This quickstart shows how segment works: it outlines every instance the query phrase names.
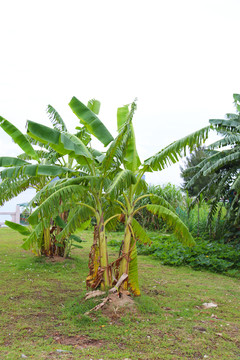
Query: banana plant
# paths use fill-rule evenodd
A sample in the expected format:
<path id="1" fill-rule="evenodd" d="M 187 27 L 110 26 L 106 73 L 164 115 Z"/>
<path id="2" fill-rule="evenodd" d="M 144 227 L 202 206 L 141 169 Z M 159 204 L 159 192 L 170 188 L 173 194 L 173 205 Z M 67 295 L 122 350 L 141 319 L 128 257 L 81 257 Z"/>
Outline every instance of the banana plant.
<path id="1" fill-rule="evenodd" d="M 240 191 L 239 160 L 240 158 L 240 94 L 233 94 L 234 103 L 236 108 L 236 113 L 227 113 L 224 119 L 210 119 L 209 122 L 211 127 L 221 138 L 208 146 L 206 150 L 207 156 L 203 161 L 193 168 L 196 173 L 187 184 L 189 188 L 195 183 L 197 182 L 200 176 L 210 176 L 210 181 L 199 193 L 196 198 L 196 203 L 203 193 L 205 199 L 209 199 L 210 209 L 208 220 L 210 225 L 213 218 L 217 211 L 221 211 L 221 201 L 226 202 L 227 210 L 227 220 L 231 219 L 231 223 L 235 225 L 239 225 L 240 215 L 239 199 Z"/>
<path id="2" fill-rule="evenodd" d="M 116 139 L 113 139 L 109 132 L 92 111 L 75 98 L 70 101 L 70 106 L 79 118 L 81 122 L 93 136 L 97 137 L 105 146 L 112 142 L 105 154 L 90 148 L 75 146 L 78 140 L 73 136 L 68 134 L 68 141 L 64 140 L 60 132 L 29 121 L 27 133 L 36 140 L 47 144 L 52 148 L 63 155 L 69 154 L 74 158 L 78 165 L 78 173 L 75 178 L 56 181 L 53 186 L 48 185 L 37 194 L 38 199 L 41 204 L 30 217 L 29 220 L 32 225 L 37 224 L 39 216 L 45 216 L 50 210 L 51 214 L 57 214 L 60 198 L 62 201 L 62 208 L 71 209 L 69 216 L 69 220 L 66 226 L 59 235 L 59 238 L 63 237 L 72 232 L 83 222 L 94 216 L 96 220 L 93 243 L 89 257 L 89 267 L 90 271 L 87 281 L 87 285 L 94 288 L 101 283 L 101 287 L 108 287 L 112 285 L 111 276 L 111 268 L 108 261 L 107 245 L 105 231 L 106 225 L 109 226 L 116 216 L 109 210 L 109 205 L 106 196 L 106 189 L 111 188 L 113 178 L 118 175 L 115 183 L 121 184 L 124 189 L 137 181 L 134 175 L 130 170 L 122 170 L 120 167 L 122 163 L 122 147 L 127 141 L 132 118 L 130 115 Z M 105 215 L 108 212 L 109 219 L 106 222 Z M 44 202 L 42 196 L 46 198 Z"/>
<path id="3" fill-rule="evenodd" d="M 36 143 L 30 138 L 24 134 L 6 119 L 0 117 L 0 126 L 24 152 L 16 157 L 0 157 L 0 166 L 4 168 L 1 172 L 2 181 L 0 184 L 0 204 L 3 205 L 5 201 L 7 201 L 30 187 L 38 191 L 43 188 L 46 184 L 50 182 L 57 176 L 68 176 L 68 174 L 73 172 L 72 168 L 67 167 L 70 163 L 66 164 L 63 159 L 61 160 L 58 153 L 49 148 L 42 143 Z M 41 221 L 41 231 L 39 231 L 40 226 L 36 229 L 32 229 L 31 234 L 32 242 L 27 241 L 23 246 L 26 250 L 32 248 L 35 253 L 48 255 L 53 252 L 50 251 L 51 245 L 51 228 L 42 226 L 45 222 Z M 53 107 L 48 106 L 48 112 L 54 125 L 60 124 L 63 129 L 65 124 Z M 42 150 L 35 150 L 32 145 L 39 145 Z M 59 165 L 54 164 L 59 161 Z M 10 222 L 6 225 L 10 226 Z M 19 230 L 18 226 L 15 230 Z M 34 160 L 36 163 L 32 164 Z"/>
<path id="4" fill-rule="evenodd" d="M 145 242 L 149 241 L 147 235 L 133 217 L 142 209 L 138 205 L 141 198 L 140 193 L 145 185 L 142 178 L 145 173 L 164 169 L 168 165 L 177 161 L 186 151 L 200 145 L 207 136 L 208 128 L 203 129 L 180 140 L 173 143 L 142 163 L 137 152 L 134 132 L 132 122 L 134 112 L 136 108 L 136 102 L 132 103 L 130 111 L 127 106 L 118 109 L 118 134 L 115 140 L 93 111 L 74 97 L 69 104 L 71 108 L 87 131 L 109 148 L 105 153 L 99 152 L 86 145 L 77 136 L 55 128 L 54 129 L 29 121 L 27 125 L 27 133 L 34 141 L 39 142 L 52 149 L 62 157 L 68 156 L 75 161 L 75 171 L 70 178 L 59 179 L 53 185 L 47 184 L 37 195 L 40 205 L 29 218 L 29 222 L 37 228 L 40 219 L 49 224 L 49 212 L 53 217 L 58 215 L 60 201 L 61 203 L 61 212 L 69 210 L 69 218 L 67 224 L 57 238 L 68 235 L 94 215 L 96 219 L 93 243 L 89 257 L 89 275 L 86 283 L 93 288 L 101 284 L 102 288 L 107 288 L 113 284 L 112 271 L 114 266 L 117 270 L 118 276 L 124 273 L 128 273 L 128 280 L 123 284 L 123 288 L 129 288 L 136 296 L 140 293 L 137 281 L 137 262 L 136 241 L 139 237 Z M 160 216 L 171 225 L 182 240 L 189 244 L 193 243 L 191 236 L 166 202 L 149 194 L 144 194 L 153 199 L 153 204 L 147 205 L 147 209 Z M 110 224 L 119 217 L 125 224 L 125 233 L 119 259 L 113 264 L 109 264 L 105 231 Z M 24 170 L 26 165 L 21 165 L 17 176 Z M 117 200 L 122 193 L 124 201 Z M 116 206 L 109 206 L 109 200 L 111 205 L 115 202 Z M 89 103 L 90 107 L 95 105 Z"/>
<path id="5" fill-rule="evenodd" d="M 121 287 L 124 290 L 129 290 L 136 296 L 140 295 L 140 291 L 138 283 L 137 256 L 137 251 L 136 242 L 141 241 L 144 243 L 151 243 L 148 235 L 135 218 L 138 213 L 144 208 L 161 218 L 169 225 L 182 243 L 191 247 L 195 243 L 185 224 L 180 220 L 173 207 L 162 197 L 151 194 L 140 195 L 143 189 L 148 187 L 143 179 L 143 175 L 147 172 L 157 171 L 162 170 L 171 163 L 176 163 L 181 156 L 185 155 L 187 149 L 191 150 L 206 140 L 208 135 L 209 127 L 206 127 L 180 140 L 176 141 L 141 163 L 137 150 L 133 126 L 132 121 L 129 127 L 127 140 L 122 148 L 122 155 L 124 171 L 131 171 L 137 181 L 122 191 L 122 183 L 118 181 L 121 173 L 117 174 L 111 185 L 106 191 L 109 196 L 115 199 L 115 202 L 119 204 L 121 211 L 118 218 L 125 223 L 124 239 L 120 250 L 119 265 L 117 272 L 119 277 L 126 273 L 128 277 Z M 119 133 L 130 115 L 132 116 L 136 108 L 136 102 L 133 102 L 130 111 L 128 105 L 118 109 L 117 115 L 118 129 Z M 153 204 L 139 205 L 140 200 L 147 197 L 151 199 Z M 118 198 L 121 193 L 123 196 L 123 202 Z"/>

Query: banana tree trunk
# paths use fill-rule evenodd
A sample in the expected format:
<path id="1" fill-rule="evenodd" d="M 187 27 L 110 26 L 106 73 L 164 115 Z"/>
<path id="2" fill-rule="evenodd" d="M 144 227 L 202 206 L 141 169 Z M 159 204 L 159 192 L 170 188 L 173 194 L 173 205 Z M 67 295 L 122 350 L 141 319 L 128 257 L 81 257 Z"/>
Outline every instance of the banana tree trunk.
<path id="1" fill-rule="evenodd" d="M 50 254 L 51 245 L 50 228 L 45 228 L 43 233 L 44 241 L 44 251 L 47 256 Z"/>
<path id="2" fill-rule="evenodd" d="M 108 260 L 107 245 L 105 233 L 104 219 L 102 214 L 99 218 L 97 216 L 97 224 L 94 230 L 94 237 L 93 244 L 90 251 L 89 258 L 89 274 L 86 280 L 87 287 L 94 289 L 98 287 L 100 283 L 103 290 L 110 288 L 111 284 L 111 274 L 108 265 Z"/>
<path id="3" fill-rule="evenodd" d="M 132 221 L 132 217 L 130 217 L 127 219 L 127 223 L 125 229 L 124 237 L 124 241 L 123 245 L 122 252 L 123 257 L 121 261 L 120 268 L 119 277 L 121 277 L 123 273 L 128 274 L 129 274 L 129 269 L 130 255 L 130 251 L 131 241 L 132 235 L 130 227 Z M 126 281 L 122 284 L 121 288 L 124 290 L 127 290 L 128 286 L 128 281 Z"/>
<path id="4" fill-rule="evenodd" d="M 111 283 L 111 277 L 108 266 L 108 260 L 107 243 L 106 239 L 104 222 L 103 213 L 100 218 L 100 221 L 98 229 L 99 229 L 99 241 L 100 261 L 100 265 L 103 270 L 104 270 L 103 275 L 104 282 L 101 283 L 101 287 L 102 289 L 106 289 L 110 287 Z"/>

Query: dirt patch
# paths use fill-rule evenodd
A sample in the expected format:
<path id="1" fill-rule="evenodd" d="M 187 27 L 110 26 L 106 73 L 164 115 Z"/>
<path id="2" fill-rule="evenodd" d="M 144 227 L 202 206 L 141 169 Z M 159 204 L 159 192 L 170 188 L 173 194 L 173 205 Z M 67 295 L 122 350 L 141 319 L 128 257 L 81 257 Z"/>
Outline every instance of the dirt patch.
<path id="1" fill-rule="evenodd" d="M 55 342 L 62 345 L 66 345 L 73 346 L 76 348 L 86 348 L 90 346 L 100 347 L 104 345 L 104 342 L 100 340 L 92 339 L 87 336 L 83 335 L 78 335 L 72 336 L 62 335 L 58 333 L 56 333 L 53 337 L 54 342 Z"/>
<path id="2" fill-rule="evenodd" d="M 119 296 L 118 294 L 111 294 L 107 297 L 109 297 L 109 301 L 106 303 L 102 309 L 102 314 L 108 317 L 113 320 L 117 320 L 121 317 L 127 314 L 137 312 L 136 307 L 136 306 L 133 299 L 129 296 L 123 293 Z"/>
<path id="3" fill-rule="evenodd" d="M 59 262 L 63 262 L 67 260 L 70 260 L 70 258 L 66 258 L 58 256 L 54 256 L 52 257 L 46 258 L 46 263 L 52 263 Z"/>

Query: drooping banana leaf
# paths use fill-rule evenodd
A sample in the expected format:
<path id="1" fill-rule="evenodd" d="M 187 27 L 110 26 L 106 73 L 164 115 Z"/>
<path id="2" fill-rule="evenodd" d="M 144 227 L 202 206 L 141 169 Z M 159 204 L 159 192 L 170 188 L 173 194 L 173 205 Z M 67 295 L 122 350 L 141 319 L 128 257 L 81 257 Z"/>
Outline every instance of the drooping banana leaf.
<path id="1" fill-rule="evenodd" d="M 95 114 L 93 111 L 92 111 L 75 97 L 73 97 L 70 102 L 69 105 L 75 115 L 79 118 L 81 123 L 86 127 L 90 134 L 94 135 L 96 138 L 106 146 L 112 141 L 113 141 L 113 137 L 112 136 L 105 126 Z"/>
<path id="2" fill-rule="evenodd" d="M 133 218 L 132 222 L 132 226 L 134 233 L 135 237 L 139 243 L 144 244 L 148 244 L 149 246 L 152 242 L 145 230 L 143 228 L 136 219 Z"/>
<path id="3" fill-rule="evenodd" d="M 170 210 L 174 213 L 176 213 L 175 209 L 173 207 L 169 202 L 162 197 L 155 194 L 150 194 L 150 198 L 153 205 L 154 204 L 161 205 Z"/>
<path id="4" fill-rule="evenodd" d="M 70 200 L 73 204 L 80 196 L 83 196 L 84 192 L 83 188 L 77 185 L 71 185 L 58 190 L 49 196 L 46 200 L 42 202 L 38 208 L 32 213 L 28 219 L 30 224 L 35 225 L 37 224 L 39 220 L 39 216 L 42 215 L 43 217 L 47 217 L 50 213 L 52 217 L 53 217 L 58 215 L 61 201 L 63 208 L 65 205 L 65 209 L 70 208 L 69 202 Z"/>
<path id="5" fill-rule="evenodd" d="M 22 225 L 6 220 L 5 222 L 5 226 L 6 225 L 12 229 L 20 233 L 20 234 L 29 236 L 31 233 L 31 232 L 28 228 L 28 227 Z"/>
<path id="6" fill-rule="evenodd" d="M 43 241 L 43 235 L 44 227 L 42 222 L 39 222 L 38 224 L 33 230 L 28 237 L 27 237 L 22 245 L 22 248 L 25 250 L 29 250 L 33 248 L 40 249 L 41 246 Z"/>
<path id="7" fill-rule="evenodd" d="M 4 204 L 5 202 L 10 200 L 21 193 L 27 189 L 32 185 L 39 182 L 39 179 L 20 178 L 20 179 L 7 178 L 0 182 L 0 206 Z"/>
<path id="8" fill-rule="evenodd" d="M 146 207 L 150 212 L 156 215 L 161 218 L 172 228 L 174 233 L 182 244 L 184 245 L 191 246 L 195 245 L 195 242 L 187 227 L 186 226 L 177 215 L 170 210 L 160 205 L 150 204 L 149 203 Z"/>
<path id="9" fill-rule="evenodd" d="M 238 162 L 239 164 L 240 155 L 240 151 L 236 151 L 236 152 L 223 157 L 217 161 L 210 167 L 203 172 L 203 175 L 206 176 L 226 166 L 228 166 L 233 163 Z"/>
<path id="10" fill-rule="evenodd" d="M 13 140 L 26 154 L 30 155 L 33 159 L 38 161 L 39 159 L 37 154 L 32 146 L 24 134 L 11 123 L 7 120 L 0 116 L 0 126 Z"/>
<path id="11" fill-rule="evenodd" d="M 59 216 L 59 215 L 55 217 L 54 221 L 56 225 L 62 228 L 64 228 L 66 225 L 65 221 Z"/>
<path id="12" fill-rule="evenodd" d="M 74 232 L 78 229 L 83 229 L 89 226 L 90 222 L 89 221 L 90 218 L 95 215 L 94 208 L 92 211 L 89 207 L 83 206 L 77 206 L 74 213 L 68 220 L 68 223 L 58 235 L 57 238 L 60 239 L 66 236 L 68 236 L 69 233 L 73 233 Z"/>
<path id="13" fill-rule="evenodd" d="M 240 125 L 240 122 L 236 119 L 230 119 L 226 120 L 222 119 L 210 119 L 209 121 L 211 125 L 217 128 L 218 130 L 218 127 L 222 127 L 232 129 L 234 130 L 236 128 Z"/>
<path id="14" fill-rule="evenodd" d="M 176 141 L 164 148 L 154 155 L 144 161 L 144 169 L 146 172 L 157 171 L 161 170 L 168 166 L 168 165 L 176 163 L 182 156 L 186 156 L 187 149 L 190 151 L 194 150 L 197 147 L 201 146 L 205 141 L 207 139 L 210 128 L 209 126 L 201 129 L 181 139 Z"/>

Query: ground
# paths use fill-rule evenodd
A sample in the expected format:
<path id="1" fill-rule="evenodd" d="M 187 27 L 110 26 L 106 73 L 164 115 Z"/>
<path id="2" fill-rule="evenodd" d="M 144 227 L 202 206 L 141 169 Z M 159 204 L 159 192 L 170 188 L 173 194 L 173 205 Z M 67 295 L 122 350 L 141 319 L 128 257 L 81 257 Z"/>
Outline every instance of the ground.
<path id="1" fill-rule="evenodd" d="M 216 274 L 191 270 L 185 267 L 178 268 L 163 266 L 157 261 L 145 256 L 139 257 L 139 267 L 140 283 L 142 295 L 134 300 L 133 306 L 124 311 L 121 306 L 115 304 L 91 316 L 83 315 L 97 304 L 96 300 L 85 301 L 84 296 L 86 292 L 85 279 L 87 272 L 88 251 L 90 246 L 91 232 L 84 232 L 83 237 L 86 241 L 83 245 L 83 249 L 73 249 L 70 259 L 63 261 L 47 261 L 21 249 L 22 237 L 6 228 L 1 228 L 0 236 L 0 359 L 14 360 L 23 358 L 36 359 L 65 359 L 69 360 L 76 359 L 130 359 L 134 360 L 155 359 L 171 360 L 186 359 L 240 359 L 240 287 L 239 280 Z M 202 303 L 215 302 L 219 307 L 210 309 L 203 309 Z M 121 237 L 121 234 L 109 234 L 108 239 Z M 113 259 L 115 250 L 110 249 L 111 256 Z"/>

